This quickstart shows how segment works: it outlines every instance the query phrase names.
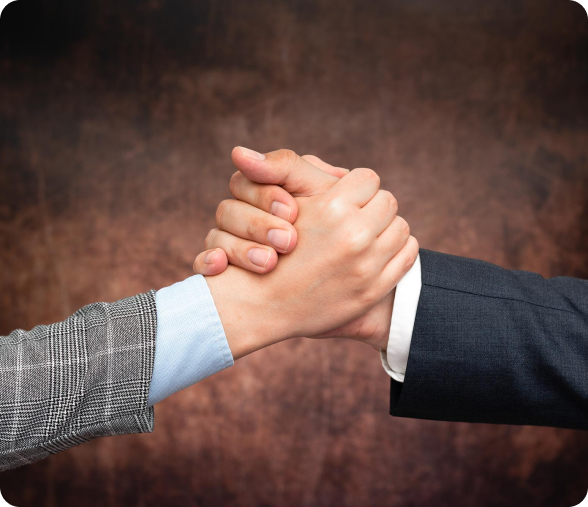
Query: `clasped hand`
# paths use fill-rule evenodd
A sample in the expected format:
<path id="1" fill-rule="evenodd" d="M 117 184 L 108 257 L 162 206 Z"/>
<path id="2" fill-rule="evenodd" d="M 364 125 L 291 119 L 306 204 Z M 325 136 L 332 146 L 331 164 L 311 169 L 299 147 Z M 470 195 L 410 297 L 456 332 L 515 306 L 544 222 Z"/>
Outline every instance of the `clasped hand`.
<path id="1" fill-rule="evenodd" d="M 210 231 L 205 242 L 206 249 L 194 260 L 194 272 L 205 275 L 235 360 L 262 347 L 293 337 L 341 337 L 359 340 L 380 349 L 386 349 L 394 300 L 394 288 L 415 262 L 418 252 L 418 244 L 405 220 L 397 215 L 397 201 L 390 192 L 379 189 L 380 179 L 373 170 L 362 168 L 351 171 L 329 165 L 314 156 L 300 157 L 290 150 L 280 150 L 263 155 L 244 148 L 234 148 L 231 159 L 238 170 L 231 179 L 230 190 L 235 199 L 222 201 L 216 212 L 216 228 Z"/>

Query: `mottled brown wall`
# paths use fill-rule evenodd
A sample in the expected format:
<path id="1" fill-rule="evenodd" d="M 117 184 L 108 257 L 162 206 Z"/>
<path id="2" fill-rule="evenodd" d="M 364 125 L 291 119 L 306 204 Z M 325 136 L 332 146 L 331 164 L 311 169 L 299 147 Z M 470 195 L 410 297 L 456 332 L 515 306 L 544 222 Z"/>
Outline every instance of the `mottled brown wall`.
<path id="1" fill-rule="evenodd" d="M 112 300 L 171 283 L 189 275 L 191 262 L 212 223 L 216 204 L 228 195 L 231 147 L 238 144 L 265 151 L 285 146 L 348 167 L 369 166 L 381 173 L 383 186 L 393 191 L 422 246 L 545 274 L 588 277 L 588 18 L 580 5 L 566 0 L 375 0 L 265 0 L 109 0 L 43 1 L 19 0 L 5 8 L 0 28 L 0 333 L 63 319 L 82 305 L 98 300 Z M 459 424 L 398 419 L 388 416 L 388 380 L 373 350 L 356 343 L 291 341 L 258 353 L 156 406 L 156 433 L 103 439 L 0 476 L 0 490 L 16 506 L 189 506 L 198 505 L 355 506 L 384 505 L 569 506 L 579 502 L 588 488 L 588 433 L 544 428 Z"/>

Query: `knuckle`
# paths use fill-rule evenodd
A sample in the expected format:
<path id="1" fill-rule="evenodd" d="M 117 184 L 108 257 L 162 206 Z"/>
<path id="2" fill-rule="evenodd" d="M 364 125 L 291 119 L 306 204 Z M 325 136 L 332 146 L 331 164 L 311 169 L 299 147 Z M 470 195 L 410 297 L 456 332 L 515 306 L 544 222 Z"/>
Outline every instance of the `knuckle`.
<path id="1" fill-rule="evenodd" d="M 340 197 L 336 197 L 331 199 L 326 203 L 325 215 L 335 220 L 340 220 L 344 218 L 347 213 L 347 207 L 345 201 Z"/>
<path id="2" fill-rule="evenodd" d="M 398 229 L 406 238 L 410 237 L 410 227 L 408 223 L 405 219 L 401 217 L 397 217 L 398 222 Z"/>
<path id="3" fill-rule="evenodd" d="M 256 207 L 262 209 L 263 204 L 265 204 L 267 200 L 267 191 L 268 187 L 266 186 L 261 185 L 255 189 L 254 200 L 255 198 L 255 203 Z"/>
<path id="4" fill-rule="evenodd" d="M 355 274 L 359 279 L 364 280 L 368 277 L 371 272 L 370 266 L 369 264 L 365 262 L 361 262 L 356 266 L 355 270 Z"/>
<path id="5" fill-rule="evenodd" d="M 211 229 L 208 233 L 205 239 L 205 247 L 206 249 L 210 249 L 215 237 L 218 230 L 219 229 Z"/>
<path id="6" fill-rule="evenodd" d="M 354 254 L 360 253 L 366 249 L 369 244 L 369 238 L 367 234 L 362 230 L 357 230 L 347 235 L 346 242 L 346 247 L 348 251 Z"/>
<path id="7" fill-rule="evenodd" d="M 246 231 L 246 235 L 248 239 L 254 239 L 257 237 L 258 233 L 263 225 L 261 220 L 257 217 L 252 217 L 247 224 Z"/>
<path id="8" fill-rule="evenodd" d="M 367 168 L 357 168 L 353 171 L 358 171 L 360 176 L 363 178 L 367 180 L 372 180 L 378 183 L 378 186 L 380 182 L 380 178 L 378 175 L 374 170 Z"/>
<path id="9" fill-rule="evenodd" d="M 222 201 L 219 204 L 216 211 L 215 218 L 217 226 L 222 229 L 222 227 L 225 221 L 231 205 L 232 201 L 228 199 Z"/>
<path id="10" fill-rule="evenodd" d="M 405 262 L 405 271 L 407 272 L 412 268 L 416 261 L 416 255 L 410 254 L 409 253 L 406 257 Z"/>
<path id="11" fill-rule="evenodd" d="M 280 149 L 279 151 L 279 155 L 282 160 L 283 163 L 285 163 L 290 166 L 296 163 L 298 159 L 298 155 L 293 151 L 288 149 Z"/>
<path id="12" fill-rule="evenodd" d="M 375 292 L 371 290 L 366 290 L 363 295 L 362 299 L 364 304 L 370 306 L 377 302 L 377 297 Z"/>
<path id="13" fill-rule="evenodd" d="M 278 186 L 274 185 L 260 185 L 255 192 L 255 206 L 259 209 L 271 213 L 271 206 L 274 201 L 281 201 L 285 200 L 281 196 L 282 189 Z"/>
<path id="14" fill-rule="evenodd" d="M 396 215 L 398 208 L 396 199 L 391 192 L 384 190 L 378 190 L 379 204 L 381 203 L 381 208 L 383 217 L 387 217 L 391 215 Z"/>
<path id="15" fill-rule="evenodd" d="M 243 176 L 241 172 L 240 171 L 236 171 L 232 176 L 229 183 L 229 188 L 232 195 L 236 197 L 235 193 L 238 192 Z"/>
<path id="16" fill-rule="evenodd" d="M 394 195 L 390 192 L 388 191 L 384 191 L 388 194 L 389 204 L 391 209 L 393 210 L 394 214 L 396 214 L 398 210 L 398 204 L 397 200 Z"/>
<path id="17" fill-rule="evenodd" d="M 407 271 L 411 269 L 415 263 L 419 253 L 419 246 L 417 240 L 412 236 L 411 239 L 406 256 L 405 261 L 405 267 Z"/>

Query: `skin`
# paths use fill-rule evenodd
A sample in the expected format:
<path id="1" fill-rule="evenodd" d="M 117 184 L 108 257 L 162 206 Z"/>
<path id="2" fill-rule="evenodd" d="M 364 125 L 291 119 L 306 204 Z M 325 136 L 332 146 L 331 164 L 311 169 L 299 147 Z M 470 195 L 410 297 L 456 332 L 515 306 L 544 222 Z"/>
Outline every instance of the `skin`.
<path id="1" fill-rule="evenodd" d="M 312 156 L 299 157 L 288 149 L 261 155 L 244 148 L 234 148 L 232 155 L 233 162 L 239 170 L 231 180 L 231 191 L 237 200 L 224 201 L 217 212 L 217 227 L 206 238 L 206 249 L 194 261 L 194 272 L 208 275 L 224 273 L 207 279 L 234 356 L 240 356 L 281 340 L 296 336 L 353 338 L 383 349 L 387 346 L 394 294 L 393 288 L 411 267 L 418 253 L 418 245 L 404 220 L 396 215 L 397 203 L 390 193 L 378 189 L 379 177 L 369 169 L 348 170 L 331 166 Z M 277 250 L 283 255 L 278 266 L 276 250 L 272 246 L 272 230 L 283 230 L 289 236 L 288 247 Z M 255 284 L 255 291 L 269 298 L 264 305 L 257 305 L 249 298 L 239 298 L 238 293 L 251 293 L 251 284 Z M 261 265 L 252 263 L 250 252 L 256 249 L 264 253 Z M 229 263 L 250 271 L 247 275 L 233 267 Z M 375 284 L 371 288 L 364 284 L 368 278 Z M 244 333 L 244 328 L 253 330 L 252 334 Z M 272 287 L 279 287 L 278 293 L 272 291 Z"/>

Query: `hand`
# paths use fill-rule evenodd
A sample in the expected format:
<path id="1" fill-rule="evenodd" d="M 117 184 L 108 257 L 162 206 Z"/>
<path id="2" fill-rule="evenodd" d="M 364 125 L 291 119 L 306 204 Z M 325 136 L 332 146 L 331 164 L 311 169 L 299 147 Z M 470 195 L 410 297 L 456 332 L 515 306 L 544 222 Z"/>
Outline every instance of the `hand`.
<path id="1" fill-rule="evenodd" d="M 373 171 L 366 169 L 356 170 L 332 184 L 332 177 L 296 156 L 290 155 L 295 167 L 331 187 L 320 195 L 297 198 L 298 216 L 296 223 L 300 238 L 296 250 L 284 257 L 271 273 L 262 276 L 230 265 L 222 274 L 207 279 L 235 359 L 272 343 L 296 336 L 314 336 L 343 325 L 362 315 L 387 295 L 412 265 L 416 257 L 416 253 L 402 220 L 396 218 L 396 203 L 389 192 L 378 191 L 379 179 Z M 275 152 L 264 159 L 248 159 L 262 173 L 276 169 L 272 163 L 279 160 L 284 152 Z M 270 171 L 267 176 L 275 177 Z"/>
<path id="2" fill-rule="evenodd" d="M 247 254 L 251 249 L 260 247 L 264 251 L 269 248 L 241 238 L 248 238 L 263 241 L 271 227 L 290 225 L 286 222 L 268 214 L 276 201 L 288 206 L 288 213 L 283 216 L 293 222 L 298 212 L 296 202 L 286 191 L 287 190 L 295 195 L 310 195 L 323 192 L 334 184 L 338 180 L 329 175 L 340 177 L 349 173 L 346 169 L 333 167 L 312 156 L 298 157 L 290 151 L 282 150 L 269 154 L 267 161 L 262 162 L 243 156 L 241 149 L 235 149 L 232 154 L 235 165 L 243 171 L 235 174 L 231 181 L 231 189 L 234 196 L 244 201 L 238 204 L 238 213 L 232 209 L 238 201 L 227 201 L 220 206 L 222 213 L 217 213 L 218 230 L 211 231 L 207 239 L 207 246 L 215 248 L 216 258 L 223 259 L 226 267 L 227 258 L 221 248 L 226 250 L 231 262 L 247 268 Z M 377 348 L 385 349 L 387 345 L 394 294 L 391 292 L 370 311 L 356 320 L 337 329 L 323 333 L 318 337 L 346 337 L 360 340 Z M 209 251 L 199 255 L 194 264 L 195 272 L 205 273 L 210 266 L 203 263 L 203 258 Z M 403 219 L 396 217 L 394 227 L 408 239 L 409 233 L 408 226 Z M 412 237 L 406 250 L 415 258 L 418 253 L 418 245 Z M 282 183 L 284 189 L 274 185 L 253 183 L 245 178 L 244 174 L 263 183 Z M 408 265 L 400 277 L 413 265 L 410 260 Z M 395 201 L 388 195 L 395 209 Z M 324 172 L 318 171 L 316 166 L 320 167 Z M 276 264 L 277 256 L 270 269 Z"/>
<path id="3" fill-rule="evenodd" d="M 278 257 L 276 249 L 283 254 L 288 253 L 295 248 L 297 241 L 297 232 L 292 226 L 298 216 L 298 206 L 293 196 L 309 196 L 321 194 L 333 186 L 349 170 L 331 166 L 310 155 L 301 157 L 288 150 L 280 150 L 271 154 L 266 164 L 256 164 L 256 155 L 248 156 L 243 154 L 257 153 L 245 148 L 233 148 L 232 159 L 236 167 L 242 170 L 233 174 L 230 183 L 230 190 L 237 200 L 230 199 L 221 202 L 217 208 L 216 217 L 217 228 L 210 230 L 205 240 L 206 249 L 196 257 L 193 267 L 195 273 L 205 275 L 216 275 L 223 272 L 229 263 L 256 273 L 268 273 L 277 265 Z M 275 238 L 289 237 L 289 245 L 285 251 Z M 318 166 L 323 172 L 317 171 Z"/>

